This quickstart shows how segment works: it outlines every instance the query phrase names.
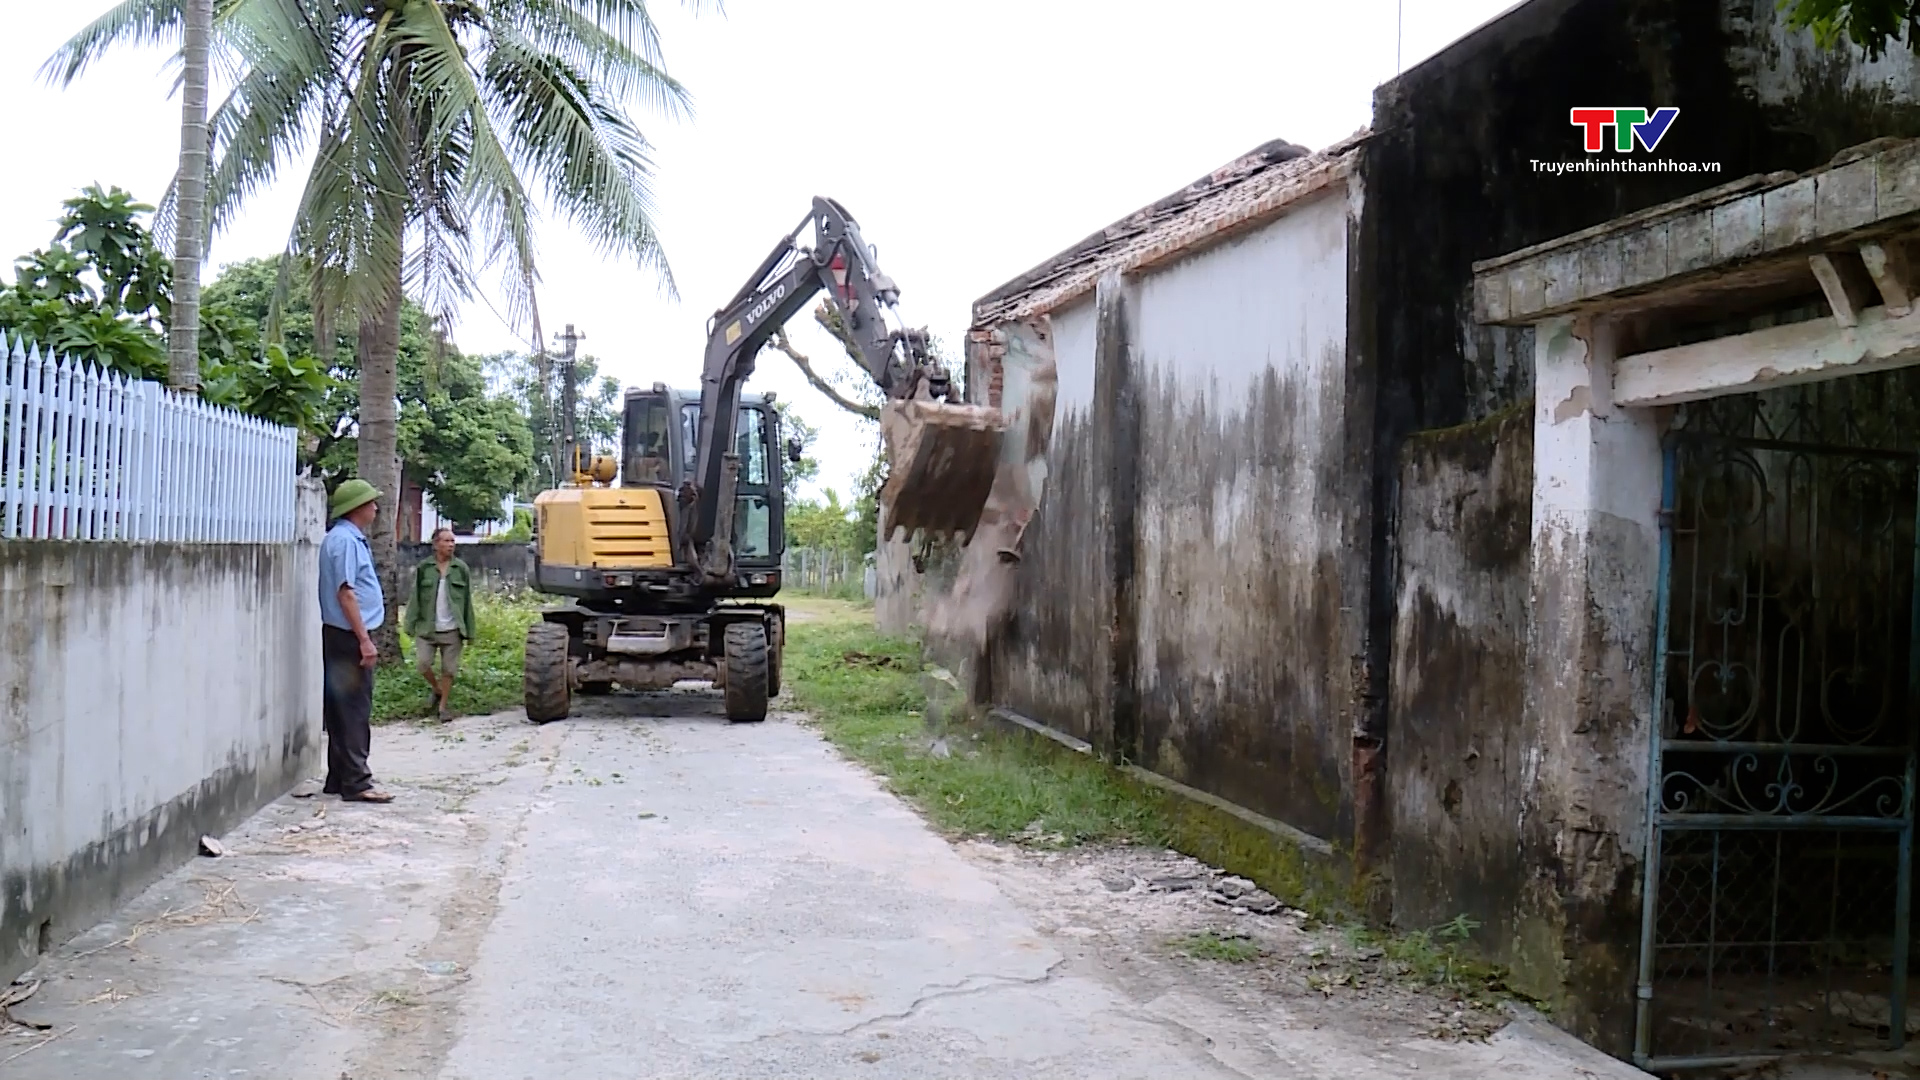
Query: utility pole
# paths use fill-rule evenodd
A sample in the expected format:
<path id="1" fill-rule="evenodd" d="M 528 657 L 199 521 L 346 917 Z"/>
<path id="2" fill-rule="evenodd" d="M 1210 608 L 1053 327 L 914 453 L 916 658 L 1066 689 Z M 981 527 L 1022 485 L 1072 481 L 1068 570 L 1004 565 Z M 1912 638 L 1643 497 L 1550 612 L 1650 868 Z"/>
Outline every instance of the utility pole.
<path id="1" fill-rule="evenodd" d="M 576 449 L 576 406 L 575 365 L 578 341 L 584 340 L 584 335 L 578 334 L 572 324 L 567 324 L 559 338 L 564 347 L 559 368 L 561 387 L 561 415 L 557 433 L 559 437 L 558 454 L 561 467 L 555 472 L 560 482 L 570 482 L 579 470 Z"/>

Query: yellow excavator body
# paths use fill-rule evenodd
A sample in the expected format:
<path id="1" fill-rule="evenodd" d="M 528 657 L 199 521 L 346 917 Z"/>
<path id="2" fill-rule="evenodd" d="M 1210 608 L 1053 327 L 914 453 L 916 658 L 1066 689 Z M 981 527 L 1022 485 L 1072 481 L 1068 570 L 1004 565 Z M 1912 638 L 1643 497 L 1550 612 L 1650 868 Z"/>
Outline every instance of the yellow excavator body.
<path id="1" fill-rule="evenodd" d="M 572 486 L 544 491 L 534 499 L 540 562 L 549 566 L 609 570 L 667 569 L 674 564 L 668 518 L 661 491 L 651 487 L 604 487 Z"/>

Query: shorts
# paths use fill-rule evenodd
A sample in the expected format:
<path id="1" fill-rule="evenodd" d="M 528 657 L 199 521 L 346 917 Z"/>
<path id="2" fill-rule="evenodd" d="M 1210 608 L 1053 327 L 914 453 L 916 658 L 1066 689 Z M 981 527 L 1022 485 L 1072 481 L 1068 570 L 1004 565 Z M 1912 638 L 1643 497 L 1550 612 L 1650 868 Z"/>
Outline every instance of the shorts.
<path id="1" fill-rule="evenodd" d="M 439 653 L 442 674 L 450 678 L 456 675 L 464 642 L 458 629 L 436 632 L 420 636 L 415 640 L 416 666 L 422 675 L 432 674 L 435 652 Z"/>

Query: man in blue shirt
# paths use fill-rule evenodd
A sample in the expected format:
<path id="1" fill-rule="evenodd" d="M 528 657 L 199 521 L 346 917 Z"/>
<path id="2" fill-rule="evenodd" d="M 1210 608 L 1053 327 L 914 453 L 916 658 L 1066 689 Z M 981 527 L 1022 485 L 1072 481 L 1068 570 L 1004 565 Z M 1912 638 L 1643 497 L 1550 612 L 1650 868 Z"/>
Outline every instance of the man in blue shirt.
<path id="1" fill-rule="evenodd" d="M 333 522 L 321 546 L 319 583 L 324 669 L 323 725 L 328 738 L 328 772 L 323 792 L 352 802 L 389 803 L 393 796 L 375 789 L 368 764 L 371 736 L 370 722 L 378 654 L 370 633 L 383 624 L 387 608 L 366 535 L 377 516 L 380 493 L 361 478 L 344 481 L 333 494 L 329 508 Z"/>

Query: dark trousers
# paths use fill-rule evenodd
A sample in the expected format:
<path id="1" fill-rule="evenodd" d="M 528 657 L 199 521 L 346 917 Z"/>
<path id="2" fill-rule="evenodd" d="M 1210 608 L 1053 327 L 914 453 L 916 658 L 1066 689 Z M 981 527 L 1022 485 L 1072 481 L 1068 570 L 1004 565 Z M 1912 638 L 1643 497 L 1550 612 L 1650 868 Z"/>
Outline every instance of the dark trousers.
<path id="1" fill-rule="evenodd" d="M 370 723 L 374 686 L 374 670 L 361 667 L 359 642 L 352 632 L 329 626 L 322 626 L 324 680 L 323 728 L 327 736 L 328 768 L 324 793 L 353 796 L 373 788 L 373 778 L 368 765 L 371 737 Z"/>

